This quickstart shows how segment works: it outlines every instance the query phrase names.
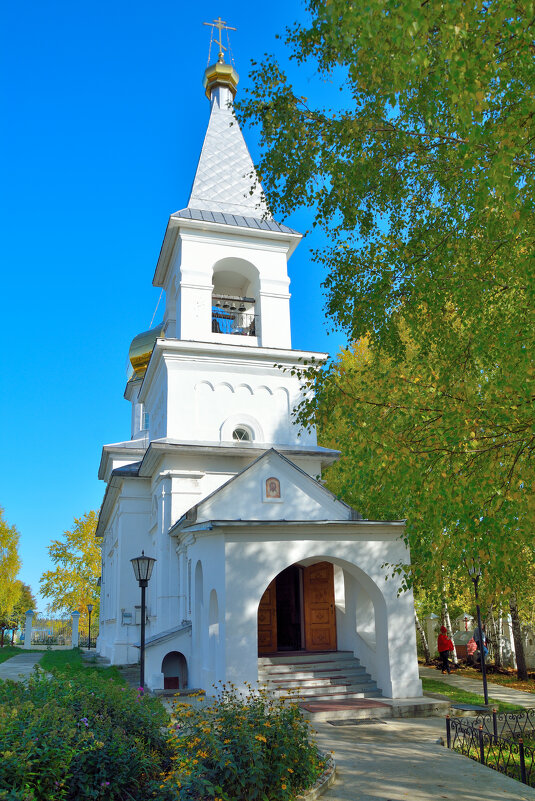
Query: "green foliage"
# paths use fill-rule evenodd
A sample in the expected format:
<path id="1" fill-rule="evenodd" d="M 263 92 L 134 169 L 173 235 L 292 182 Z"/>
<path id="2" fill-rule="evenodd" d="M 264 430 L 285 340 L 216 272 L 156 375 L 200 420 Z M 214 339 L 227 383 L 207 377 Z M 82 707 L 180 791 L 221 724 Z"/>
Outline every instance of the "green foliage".
<path id="1" fill-rule="evenodd" d="M 440 360 L 433 348 L 424 355 L 399 318 L 398 333 L 406 354 L 400 362 L 363 338 L 345 351 L 321 375 L 312 369 L 303 374 L 306 385 L 316 391 L 299 409 L 300 422 L 317 421 L 322 444 L 342 449 L 342 459 L 325 473 L 329 488 L 371 519 L 407 519 L 407 534 L 411 546 L 412 566 L 405 579 L 427 594 L 424 612 L 440 610 L 442 594 L 458 600 L 465 609 L 473 594 L 463 560 L 468 555 L 479 557 L 485 569 L 484 591 L 488 604 L 498 591 L 502 602 L 512 589 L 528 604 L 532 604 L 535 581 L 535 557 L 532 533 L 533 495 L 513 478 L 492 438 L 485 454 L 475 432 L 473 420 L 465 417 L 465 398 L 477 403 L 482 375 L 469 382 L 467 375 L 459 388 L 438 391 L 435 379 Z M 446 454 L 440 446 L 462 430 L 466 445 L 462 450 L 453 443 Z M 516 460 L 521 475 L 529 475 L 533 469 L 527 452 Z"/>
<path id="2" fill-rule="evenodd" d="M 297 75 L 312 73 L 344 89 L 341 108 L 315 108 L 291 85 L 275 59 L 267 56 L 251 75 L 253 84 L 245 101 L 237 104 L 239 117 L 260 125 L 263 150 L 260 173 L 275 211 L 284 214 L 302 206 L 315 209 L 315 223 L 326 230 L 333 245 L 315 255 L 327 268 L 328 310 L 354 340 L 369 332 L 396 351 L 400 343 L 390 325 L 392 312 L 402 304 L 410 330 L 418 331 L 424 322 L 436 316 L 420 344 L 438 344 L 446 360 L 474 358 L 507 353 L 525 377 L 528 361 L 521 345 L 530 336 L 533 290 L 534 119 L 532 89 L 535 77 L 532 34 L 534 3 L 508 0 L 471 0 L 462 4 L 388 0 L 365 4 L 348 4 L 342 0 L 309 0 L 310 23 L 287 30 L 285 38 L 291 58 L 304 68 Z M 470 312 L 463 338 L 456 343 L 457 333 L 442 325 L 442 315 L 448 306 Z M 524 389 L 514 381 L 512 393 L 524 399 Z"/>
<path id="3" fill-rule="evenodd" d="M 27 610 L 37 610 L 37 604 L 36 599 L 29 585 L 26 584 L 19 580 L 17 580 L 19 587 L 19 593 L 17 601 L 14 606 L 11 618 L 12 620 L 12 625 L 14 625 L 20 629 L 24 629 Z"/>
<path id="4" fill-rule="evenodd" d="M 64 540 L 53 540 L 48 548 L 49 554 L 56 568 L 44 572 L 40 581 L 41 595 L 51 599 L 51 611 L 69 612 L 80 611 L 80 620 L 84 622 L 88 615 L 87 604 L 93 603 L 92 623 L 96 625 L 99 618 L 99 592 L 98 581 L 101 569 L 101 553 L 95 535 L 98 516 L 96 512 L 90 511 L 74 521 L 73 529 L 63 532 Z"/>
<path id="5" fill-rule="evenodd" d="M 344 443 L 345 466 L 329 475 L 330 486 L 365 513 L 382 518 L 409 516 L 415 571 L 456 573 L 466 549 L 492 567 L 493 578 L 507 594 L 514 580 L 533 598 L 534 416 L 535 179 L 533 88 L 535 81 L 532 34 L 533 0 L 470 0 L 461 4 L 387 0 L 366 4 L 332 0 L 309 0 L 310 23 L 285 32 L 290 56 L 301 67 L 298 76 L 312 73 L 342 88 L 340 108 L 315 108 L 288 80 L 279 64 L 268 56 L 252 75 L 252 89 L 238 106 L 238 117 L 260 125 L 262 154 L 259 172 L 275 213 L 284 215 L 303 205 L 312 210 L 315 225 L 325 232 L 330 243 L 313 255 L 326 268 L 327 313 L 357 346 L 318 380 L 327 439 Z M 311 421 L 318 406 L 301 409 L 301 420 Z"/>
<path id="6" fill-rule="evenodd" d="M 143 697 L 94 671 L 86 670 L 84 674 L 64 667 L 57 675 L 50 676 L 37 669 L 28 683 L 0 682 L 0 730 L 2 734 L 2 758 L 0 762 L 0 799 L 23 801 L 47 801 L 66 798 L 70 801 L 145 799 L 152 797 L 165 801 L 168 797 L 159 790 L 159 773 L 169 766 L 169 750 L 163 733 L 167 715 L 158 701 Z"/>
<path id="7" fill-rule="evenodd" d="M 18 551 L 19 539 L 19 533 L 15 527 L 9 525 L 4 516 L 4 511 L 0 506 L 0 573 L 1 577 L 0 586 L 0 625 L 6 626 L 10 624 L 14 608 L 20 596 L 20 584 L 16 578 L 21 564 Z"/>
<path id="8" fill-rule="evenodd" d="M 311 742 L 309 725 L 303 718 L 296 704 L 274 700 L 262 691 L 250 691 L 244 699 L 232 686 L 223 686 L 217 698 L 209 704 L 191 705 L 177 702 L 170 727 L 170 744 L 174 751 L 172 769 L 163 780 L 162 787 L 178 786 L 180 801 L 199 801 L 210 798 L 228 801 L 289 801 L 300 791 L 314 783 L 325 768 L 325 761 Z"/>

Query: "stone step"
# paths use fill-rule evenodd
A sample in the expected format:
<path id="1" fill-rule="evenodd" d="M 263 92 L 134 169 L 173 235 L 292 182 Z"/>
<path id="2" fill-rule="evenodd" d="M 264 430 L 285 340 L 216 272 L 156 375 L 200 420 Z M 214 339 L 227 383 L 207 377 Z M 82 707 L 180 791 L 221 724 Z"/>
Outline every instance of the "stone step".
<path id="1" fill-rule="evenodd" d="M 300 663 L 277 665 L 277 664 L 265 666 L 259 665 L 259 672 L 268 673 L 271 675 L 277 673 L 284 674 L 298 671 L 307 672 L 311 671 L 316 672 L 320 671 L 325 672 L 338 672 L 353 669 L 365 669 L 357 660 L 346 659 L 342 661 L 320 662 L 312 662 L 314 661 Z"/>
<path id="2" fill-rule="evenodd" d="M 351 696 L 360 697 L 365 694 L 378 692 L 376 683 L 372 681 L 355 684 L 341 684 L 319 687 L 306 687 L 300 686 L 289 688 L 278 687 L 278 688 L 268 687 L 269 691 L 276 697 L 285 696 L 289 694 L 298 698 L 304 698 L 321 696 L 326 698 L 329 697 L 349 697 Z"/>
<path id="3" fill-rule="evenodd" d="M 349 676 L 345 675 L 338 677 L 314 678 L 301 680 L 292 678 L 281 680 L 272 680 L 266 683 L 270 688 L 275 689 L 305 688 L 316 687 L 345 686 L 354 686 L 358 684 L 367 684 L 371 682 L 371 677 L 365 673 L 358 676 Z"/>
<path id="4" fill-rule="evenodd" d="M 291 700 L 303 703 L 310 703 L 318 701 L 324 702 L 349 700 L 370 698 L 381 698 L 383 694 L 377 689 L 372 690 L 348 692 L 335 692 L 330 694 L 319 692 L 315 694 L 303 693 L 296 693 L 291 695 Z M 285 694 L 278 691 L 273 694 L 276 698 L 285 697 Z"/>
<path id="5" fill-rule="evenodd" d="M 357 699 L 381 697 L 381 692 L 374 681 L 351 651 L 305 653 L 295 652 L 288 654 L 259 658 L 259 682 L 275 697 L 287 697 L 304 702 L 350 701 Z"/>
<path id="6" fill-rule="evenodd" d="M 351 676 L 355 677 L 367 675 L 364 666 L 351 666 L 345 669 L 333 669 L 311 670 L 304 671 L 300 670 L 293 671 L 289 670 L 283 670 L 285 671 L 260 669 L 258 673 L 259 680 L 265 680 L 274 681 L 299 679 L 305 681 L 310 679 L 337 678 Z"/>
<path id="7" fill-rule="evenodd" d="M 304 662 L 317 662 L 349 660 L 354 661 L 358 661 L 351 651 L 330 651 L 328 652 L 308 652 L 304 653 L 296 652 L 292 652 L 286 655 L 277 654 L 272 656 L 258 658 L 258 662 L 259 666 L 271 665 L 300 664 Z"/>
<path id="8" fill-rule="evenodd" d="M 108 667 L 111 665 L 111 661 L 107 658 L 99 655 L 94 652 L 90 651 L 82 651 L 82 658 L 84 662 L 96 664 L 94 665 L 99 666 Z"/>
<path id="9" fill-rule="evenodd" d="M 337 701 L 333 699 L 306 699 L 300 703 L 301 710 L 306 718 L 314 724 L 327 721 L 355 720 L 414 717 L 444 716 L 449 710 L 449 701 L 441 701 L 428 698 L 406 699 L 384 699 L 379 695 L 373 698 L 365 697 L 361 699 L 341 699 Z"/>

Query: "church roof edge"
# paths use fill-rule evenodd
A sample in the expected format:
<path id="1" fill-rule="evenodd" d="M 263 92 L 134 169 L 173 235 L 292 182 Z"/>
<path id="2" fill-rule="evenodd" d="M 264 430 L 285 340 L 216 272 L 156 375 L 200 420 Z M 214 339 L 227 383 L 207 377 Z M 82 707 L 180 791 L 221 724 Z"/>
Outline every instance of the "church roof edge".
<path id="1" fill-rule="evenodd" d="M 190 520 L 196 522 L 198 508 L 206 503 L 219 493 L 225 490 L 234 482 L 247 472 L 255 467 L 259 462 L 273 454 L 289 465 L 311 482 L 320 487 L 322 491 L 334 499 L 352 513 L 358 513 L 324 486 L 282 453 L 278 450 L 272 447 L 261 454 L 248 465 L 224 483 L 185 512 L 182 516 L 170 529 L 168 533 L 172 536 L 172 532 L 179 529 L 184 521 Z"/>
<path id="2" fill-rule="evenodd" d="M 274 220 L 207 209 L 199 209 L 185 208 L 177 211 L 170 215 L 158 257 L 152 282 L 153 286 L 163 287 L 181 226 L 199 230 L 210 230 L 216 233 L 230 234 L 231 232 L 250 237 L 258 236 L 288 242 L 287 250 L 288 258 L 292 255 L 303 236 L 300 232 Z"/>
<path id="3" fill-rule="evenodd" d="M 237 227 L 291 234 L 301 237 L 301 233 L 290 227 L 276 221 L 271 218 L 246 216 L 238 213 L 231 213 L 223 211 L 188 207 L 177 211 L 170 216 L 173 218 L 178 218 L 217 223 Z"/>
<path id="4" fill-rule="evenodd" d="M 312 447 L 306 446 L 297 447 L 291 446 L 274 448 L 267 446 L 240 443 L 240 445 L 236 444 L 176 441 L 165 438 L 154 440 L 150 443 L 142 462 L 139 473 L 141 477 L 152 477 L 159 456 L 163 453 L 175 451 L 190 452 L 203 452 L 210 455 L 235 456 L 241 456 L 248 455 L 256 457 L 245 469 L 249 467 L 270 451 L 274 451 L 291 463 L 297 469 L 301 470 L 287 457 L 320 457 L 322 465 L 330 465 L 339 458 L 340 452 L 335 450 L 323 448 L 319 446 Z"/>

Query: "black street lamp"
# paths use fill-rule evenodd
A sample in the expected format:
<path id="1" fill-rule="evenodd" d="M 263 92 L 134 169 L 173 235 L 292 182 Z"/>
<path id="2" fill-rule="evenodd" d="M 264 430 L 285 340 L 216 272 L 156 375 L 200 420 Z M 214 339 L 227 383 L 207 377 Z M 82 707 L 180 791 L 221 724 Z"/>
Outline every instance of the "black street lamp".
<path id="1" fill-rule="evenodd" d="M 88 627 L 88 649 L 92 648 L 91 647 L 91 615 L 93 610 L 93 606 L 90 602 L 87 606 L 89 620 Z"/>
<path id="2" fill-rule="evenodd" d="M 488 705 L 488 693 L 486 672 L 484 639 L 481 618 L 478 594 L 478 584 L 481 577 L 481 568 L 478 562 L 473 558 L 469 561 L 465 560 L 465 564 L 469 575 L 474 585 L 477 615 L 479 639 L 479 648 L 482 673 L 484 696 L 485 705 Z"/>
<path id="3" fill-rule="evenodd" d="M 141 556 L 131 559 L 135 577 L 138 582 L 141 589 L 141 623 L 140 646 L 140 687 L 144 689 L 144 670 L 145 648 L 145 591 L 151 576 L 154 564 L 156 559 L 144 555 L 143 549 Z"/>

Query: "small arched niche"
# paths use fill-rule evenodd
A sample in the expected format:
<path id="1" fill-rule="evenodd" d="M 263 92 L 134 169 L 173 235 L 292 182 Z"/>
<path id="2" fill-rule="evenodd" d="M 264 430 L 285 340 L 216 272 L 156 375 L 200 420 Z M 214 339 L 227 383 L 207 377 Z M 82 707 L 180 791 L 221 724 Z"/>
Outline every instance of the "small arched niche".
<path id="1" fill-rule="evenodd" d="M 259 282 L 258 270 L 248 261 L 236 258 L 225 258 L 214 264 L 213 273 L 212 312 L 212 332 L 218 334 L 228 334 L 246 336 L 257 336 L 258 328 L 256 310 Z"/>
<path id="2" fill-rule="evenodd" d="M 209 603 L 209 614 L 208 618 L 209 626 L 209 667 L 214 681 L 216 677 L 217 660 L 219 645 L 219 607 L 216 589 L 212 589 L 210 594 Z"/>
<path id="3" fill-rule="evenodd" d="M 188 685 L 188 676 L 187 663 L 186 659 L 182 653 L 177 651 L 172 651 L 165 656 L 162 662 L 161 671 L 164 677 L 164 689 L 185 689 Z"/>

